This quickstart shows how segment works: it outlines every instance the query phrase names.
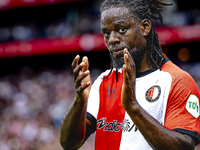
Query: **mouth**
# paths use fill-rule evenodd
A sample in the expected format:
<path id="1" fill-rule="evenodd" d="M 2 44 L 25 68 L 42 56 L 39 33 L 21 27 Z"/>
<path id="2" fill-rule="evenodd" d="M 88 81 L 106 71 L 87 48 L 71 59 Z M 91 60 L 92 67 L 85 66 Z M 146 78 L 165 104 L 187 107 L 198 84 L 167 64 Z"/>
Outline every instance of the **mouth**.
<path id="1" fill-rule="evenodd" d="M 119 49 L 121 50 L 112 50 L 113 56 L 114 57 L 118 57 L 116 58 L 121 57 L 124 55 L 123 51 L 125 50 L 123 49 Z"/>

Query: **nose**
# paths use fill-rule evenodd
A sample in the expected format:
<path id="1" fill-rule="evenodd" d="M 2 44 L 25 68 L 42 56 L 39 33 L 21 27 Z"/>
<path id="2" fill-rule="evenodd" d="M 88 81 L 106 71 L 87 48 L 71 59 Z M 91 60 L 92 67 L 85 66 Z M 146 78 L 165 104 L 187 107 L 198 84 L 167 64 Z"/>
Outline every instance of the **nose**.
<path id="1" fill-rule="evenodd" d="M 115 45 L 116 43 L 120 43 L 120 41 L 119 37 L 118 37 L 116 32 L 114 31 L 113 30 L 110 34 L 109 41 L 108 40 L 110 46 L 111 45 Z"/>

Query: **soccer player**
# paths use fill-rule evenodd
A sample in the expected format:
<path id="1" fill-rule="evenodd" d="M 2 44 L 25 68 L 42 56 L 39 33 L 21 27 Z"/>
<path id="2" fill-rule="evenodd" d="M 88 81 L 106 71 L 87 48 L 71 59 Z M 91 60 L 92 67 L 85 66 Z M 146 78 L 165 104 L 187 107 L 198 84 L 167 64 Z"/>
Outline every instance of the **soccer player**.
<path id="1" fill-rule="evenodd" d="M 160 8 L 156 7 L 154 3 L 164 4 L 156 0 L 106 0 L 101 7 L 101 29 L 104 36 L 105 42 L 110 53 L 112 64 L 112 68 L 101 74 L 91 87 L 91 83 L 88 58 L 84 57 L 79 65 L 80 55 L 76 56 L 72 64 L 76 94 L 74 101 L 69 110 L 65 115 L 61 123 L 60 138 L 60 143 L 65 150 L 75 150 L 79 148 L 90 135 L 96 131 L 95 150 L 147 150 L 151 149 L 162 150 L 178 150 L 182 149 L 187 150 L 193 150 L 200 140 L 199 121 L 199 100 L 200 96 L 197 85 L 190 75 L 179 68 L 168 59 L 163 56 L 161 49 L 152 19 L 159 19 L 162 23 L 162 17 L 160 13 Z M 102 57 L 102 64 L 104 62 Z"/>

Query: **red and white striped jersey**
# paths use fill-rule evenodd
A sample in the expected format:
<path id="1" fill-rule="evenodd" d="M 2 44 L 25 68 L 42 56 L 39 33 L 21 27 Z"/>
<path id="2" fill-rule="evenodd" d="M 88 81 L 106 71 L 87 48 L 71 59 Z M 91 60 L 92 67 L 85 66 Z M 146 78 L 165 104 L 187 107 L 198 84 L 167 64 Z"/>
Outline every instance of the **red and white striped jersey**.
<path id="1" fill-rule="evenodd" d="M 161 69 L 155 70 L 150 70 L 137 74 L 136 83 L 136 99 L 143 109 L 144 109 L 162 125 L 168 129 L 192 136 L 198 142 L 200 141 L 199 112 L 199 100 L 200 96 L 197 85 L 190 75 L 176 66 L 170 60 L 166 59 Z M 109 74 L 109 69 L 98 77 L 94 83 L 91 90 L 88 102 L 87 112 L 87 118 L 92 122 L 96 122 L 96 131 L 95 150 L 144 150 L 151 149 L 150 145 L 146 141 L 121 104 L 121 93 L 123 81 L 123 71 L 118 69 L 118 82 L 116 82 L 116 70 L 113 70 L 109 77 L 106 79 L 101 79 Z"/>

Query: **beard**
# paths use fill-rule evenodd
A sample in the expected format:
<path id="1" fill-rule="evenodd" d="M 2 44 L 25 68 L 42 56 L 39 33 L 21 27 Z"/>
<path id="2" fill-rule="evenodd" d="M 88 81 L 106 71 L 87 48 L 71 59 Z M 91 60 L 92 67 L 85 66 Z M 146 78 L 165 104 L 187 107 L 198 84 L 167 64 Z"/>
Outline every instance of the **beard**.
<path id="1" fill-rule="evenodd" d="M 130 54 L 135 64 L 136 68 L 136 72 L 141 68 L 141 64 L 144 58 L 145 52 L 145 50 L 135 50 L 133 51 L 129 51 Z M 113 68 L 119 69 L 122 68 L 125 63 L 124 60 L 124 55 L 118 55 L 114 57 L 113 54 L 113 52 L 112 51 L 108 51 L 110 52 L 111 61 Z M 135 47 L 134 49 L 136 49 Z"/>

